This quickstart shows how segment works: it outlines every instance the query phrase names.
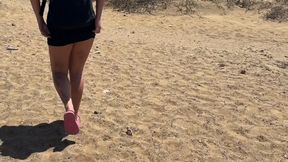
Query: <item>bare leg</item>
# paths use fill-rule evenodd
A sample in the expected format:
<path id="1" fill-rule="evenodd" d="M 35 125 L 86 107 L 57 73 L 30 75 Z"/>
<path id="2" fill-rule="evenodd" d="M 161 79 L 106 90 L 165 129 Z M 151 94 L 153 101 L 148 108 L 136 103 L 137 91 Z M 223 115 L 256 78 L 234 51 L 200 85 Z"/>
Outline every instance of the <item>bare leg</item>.
<path id="1" fill-rule="evenodd" d="M 68 78 L 69 62 L 73 45 L 67 45 L 65 46 L 60 46 L 62 47 L 54 46 L 49 46 L 49 50 L 51 66 L 52 74 L 55 87 L 64 105 L 66 110 L 73 110 L 73 106 L 71 98 L 71 92 L 70 83 Z"/>
<path id="2" fill-rule="evenodd" d="M 84 85 L 83 72 L 84 67 L 90 51 L 93 44 L 94 39 L 90 39 L 85 41 L 75 43 L 72 50 L 70 60 L 69 69 L 70 75 L 71 89 L 72 101 L 74 106 L 75 114 L 77 115 L 80 105 L 82 97 Z"/>

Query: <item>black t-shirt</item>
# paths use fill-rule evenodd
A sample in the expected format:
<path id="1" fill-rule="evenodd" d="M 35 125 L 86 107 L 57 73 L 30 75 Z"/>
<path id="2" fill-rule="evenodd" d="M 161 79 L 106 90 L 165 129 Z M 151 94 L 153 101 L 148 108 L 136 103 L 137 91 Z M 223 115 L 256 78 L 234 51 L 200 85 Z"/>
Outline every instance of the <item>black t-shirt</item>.
<path id="1" fill-rule="evenodd" d="M 61 28 L 65 28 L 69 29 L 74 28 L 84 27 L 87 25 L 91 24 L 91 23 L 95 18 L 95 14 L 93 9 L 92 0 L 50 0 L 48 16 L 47 21 L 48 26 L 52 27 Z"/>

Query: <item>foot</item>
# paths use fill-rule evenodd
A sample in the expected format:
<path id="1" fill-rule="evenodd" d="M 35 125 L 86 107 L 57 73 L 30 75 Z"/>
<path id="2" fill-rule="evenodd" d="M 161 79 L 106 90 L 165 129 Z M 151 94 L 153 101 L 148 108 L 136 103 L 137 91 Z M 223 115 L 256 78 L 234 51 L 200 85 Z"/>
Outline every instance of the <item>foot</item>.
<path id="1" fill-rule="evenodd" d="M 64 115 L 64 128 L 66 133 L 71 135 L 75 135 L 79 133 L 79 126 L 81 125 L 77 124 L 75 115 L 73 110 L 67 110 Z"/>

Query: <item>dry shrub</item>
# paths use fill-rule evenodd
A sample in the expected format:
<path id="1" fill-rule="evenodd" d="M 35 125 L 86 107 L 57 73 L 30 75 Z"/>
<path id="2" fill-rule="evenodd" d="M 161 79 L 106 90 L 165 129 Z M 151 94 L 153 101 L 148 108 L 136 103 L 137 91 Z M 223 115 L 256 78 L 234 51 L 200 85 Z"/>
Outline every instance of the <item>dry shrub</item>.
<path id="1" fill-rule="evenodd" d="M 178 10 L 178 12 L 180 12 L 184 14 L 194 14 L 196 12 L 197 2 L 194 0 L 181 0 L 180 2 L 176 3 L 175 7 L 176 6 Z"/>
<path id="2" fill-rule="evenodd" d="M 134 12 L 139 12 L 141 13 L 146 12 L 150 13 L 154 10 L 159 9 L 166 9 L 172 0 L 109 0 L 108 3 L 110 5 L 115 9 L 119 10 L 117 11 Z"/>
<path id="3" fill-rule="evenodd" d="M 255 5 L 256 2 L 253 0 L 226 0 L 226 5 L 228 8 L 232 8 L 236 6 L 241 7 L 239 8 L 244 8 L 248 10 L 254 5 Z"/>
<path id="4" fill-rule="evenodd" d="M 248 10 L 258 10 L 258 12 L 266 13 L 264 17 L 271 20 L 284 21 L 288 21 L 288 0 L 275 0 L 271 1 L 263 0 L 108 0 L 108 5 L 112 6 L 115 9 L 119 11 L 131 12 L 146 13 L 150 13 L 156 10 L 166 9 L 170 6 L 172 7 L 176 7 L 177 11 L 183 14 L 195 14 L 198 9 L 204 7 L 201 2 L 211 2 L 222 9 L 231 8 L 236 6 L 241 8 L 245 8 Z"/>
<path id="5" fill-rule="evenodd" d="M 288 0 L 276 0 L 277 3 L 280 4 L 284 5 L 288 5 Z"/>
<path id="6" fill-rule="evenodd" d="M 250 9 L 249 8 L 252 4 L 253 6 L 253 1 L 251 0 L 238 0 L 237 2 L 236 0 L 236 5 L 242 8 Z"/>
<path id="7" fill-rule="evenodd" d="M 197 0 L 108 0 L 108 5 L 112 6 L 115 9 L 119 11 L 134 12 L 138 12 L 142 13 L 146 12 L 150 13 L 155 10 L 158 9 L 164 9 L 168 8 L 169 5 L 173 4 L 178 10 L 178 12 L 180 12 L 184 14 L 192 14 L 196 12 L 196 8 L 198 7 L 197 2 Z M 254 5 L 256 0 L 198 0 L 201 1 L 206 1 L 211 2 L 215 4 L 219 7 L 222 8 L 226 6 L 226 7 L 231 8 L 235 6 L 239 6 L 239 7 L 248 9 L 253 5 Z M 280 1 L 288 1 L 288 0 L 277 0 Z"/>
<path id="8" fill-rule="evenodd" d="M 236 0 L 227 0 L 227 7 L 230 8 L 234 7 L 236 2 Z"/>
<path id="9" fill-rule="evenodd" d="M 288 5 L 277 5 L 279 6 L 275 6 L 270 9 L 265 16 L 267 19 L 279 21 L 279 22 L 288 21 Z"/>

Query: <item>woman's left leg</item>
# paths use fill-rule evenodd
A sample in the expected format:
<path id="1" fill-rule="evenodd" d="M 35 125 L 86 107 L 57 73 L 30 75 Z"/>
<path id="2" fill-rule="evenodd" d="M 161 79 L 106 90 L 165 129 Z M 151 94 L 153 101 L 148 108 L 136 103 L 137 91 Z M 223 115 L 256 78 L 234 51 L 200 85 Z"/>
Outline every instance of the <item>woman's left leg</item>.
<path id="1" fill-rule="evenodd" d="M 82 97 L 84 85 L 83 72 L 83 68 L 84 70 L 85 63 L 88 57 L 93 44 L 94 38 L 87 40 L 75 43 L 73 46 L 70 58 L 69 69 L 71 88 L 71 92 L 73 107 L 74 105 L 74 107 L 76 117 L 80 106 L 80 105 Z"/>

